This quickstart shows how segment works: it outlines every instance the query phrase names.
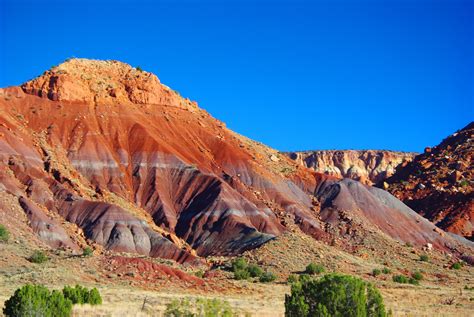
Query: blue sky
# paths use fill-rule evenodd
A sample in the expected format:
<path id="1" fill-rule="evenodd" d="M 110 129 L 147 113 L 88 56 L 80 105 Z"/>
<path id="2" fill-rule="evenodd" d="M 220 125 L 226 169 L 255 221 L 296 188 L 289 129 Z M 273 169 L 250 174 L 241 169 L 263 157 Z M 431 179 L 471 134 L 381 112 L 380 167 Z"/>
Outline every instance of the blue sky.
<path id="1" fill-rule="evenodd" d="M 442 0 L 403 0 L 263 1 L 20 1 L 0 0 L 0 87 L 17 85 L 40 74 L 45 70 L 72 56 L 99 59 L 117 59 L 155 73 L 161 81 L 191 99 L 237 132 L 281 150 L 326 149 L 387 149 L 411 151 L 422 151 L 425 146 L 435 145 L 448 135 L 468 124 L 474 117 L 474 1 Z"/>

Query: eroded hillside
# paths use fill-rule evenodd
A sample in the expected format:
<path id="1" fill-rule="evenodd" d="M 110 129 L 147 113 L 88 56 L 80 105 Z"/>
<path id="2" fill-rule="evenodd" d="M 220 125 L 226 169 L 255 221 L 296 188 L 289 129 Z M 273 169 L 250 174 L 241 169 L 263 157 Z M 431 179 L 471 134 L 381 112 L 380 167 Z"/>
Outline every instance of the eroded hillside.
<path id="1" fill-rule="evenodd" d="M 155 75 L 116 61 L 103 61 L 72 59 L 46 72 L 39 77 L 21 86 L 2 89 L 0 104 L 0 158 L 2 162 L 0 177 L 2 188 L 14 204 L 24 211 L 31 227 L 42 241 L 53 247 L 79 249 L 88 244 L 100 250 L 135 253 L 196 264 L 209 255 L 234 255 L 259 246 L 286 232 L 290 224 L 295 223 L 304 233 L 324 242 L 341 239 L 340 247 L 349 250 L 364 242 L 367 234 L 380 243 L 388 239 L 423 246 L 430 244 L 439 250 L 460 255 L 469 251 L 468 245 L 450 237 L 386 192 L 355 181 L 343 180 L 312 171 L 272 149 L 232 132 L 189 99 L 185 99 L 159 81 Z"/>

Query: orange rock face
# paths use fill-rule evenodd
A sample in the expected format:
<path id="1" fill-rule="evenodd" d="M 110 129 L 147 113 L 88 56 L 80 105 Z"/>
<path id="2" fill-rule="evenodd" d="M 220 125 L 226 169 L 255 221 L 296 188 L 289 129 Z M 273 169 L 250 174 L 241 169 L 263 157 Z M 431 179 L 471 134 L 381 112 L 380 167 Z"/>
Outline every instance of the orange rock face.
<path id="1" fill-rule="evenodd" d="M 424 153 L 419 155 L 410 163 L 405 166 L 401 166 L 393 176 L 386 181 L 389 185 L 388 190 L 413 209 L 436 224 L 441 228 L 473 240 L 474 234 L 474 186 L 473 182 L 474 176 L 473 154 L 474 150 L 474 123 L 470 123 L 468 126 L 448 137 L 435 147 L 425 149 Z"/>
<path id="2" fill-rule="evenodd" d="M 372 185 L 394 174 L 397 165 L 406 164 L 411 161 L 416 154 L 414 153 L 389 151 L 383 150 L 320 150 L 314 151 L 292 152 L 286 153 L 287 156 L 303 165 L 320 173 L 324 173 L 330 175 L 340 178 L 350 178 L 361 182 L 368 185 Z"/>
<path id="3" fill-rule="evenodd" d="M 386 215 L 377 212 L 388 197 L 357 182 L 345 184 L 332 177 L 309 170 L 274 150 L 245 138 L 227 129 L 224 124 L 159 82 L 156 76 L 116 61 L 97 61 L 74 59 L 56 67 L 24 85 L 0 90 L 0 189 L 8 195 L 15 197 L 32 222 L 32 227 L 45 242 L 54 247 L 78 248 L 71 236 L 79 235 L 110 250 L 174 259 L 180 262 L 192 262 L 209 255 L 233 255 L 259 246 L 287 230 L 287 221 L 293 221 L 305 232 L 316 238 L 329 241 L 334 233 L 326 229 L 328 222 L 338 219 L 338 211 L 345 210 L 385 232 L 392 238 L 417 244 L 431 243 L 439 249 L 454 249 L 460 244 L 449 237 L 440 237 L 429 223 L 417 223 L 418 215 L 402 204 L 392 203 Z M 78 231 L 62 230 L 61 225 L 75 225 Z M 407 222 L 410 230 L 420 232 L 417 236 L 407 231 Z"/>

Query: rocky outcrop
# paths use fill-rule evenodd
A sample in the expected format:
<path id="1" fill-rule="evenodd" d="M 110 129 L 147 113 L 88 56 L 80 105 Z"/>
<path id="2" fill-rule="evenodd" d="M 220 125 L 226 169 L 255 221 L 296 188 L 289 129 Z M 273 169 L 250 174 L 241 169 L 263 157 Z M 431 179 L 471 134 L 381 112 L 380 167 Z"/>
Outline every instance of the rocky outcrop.
<path id="1" fill-rule="evenodd" d="M 319 150 L 317 151 L 306 151 L 285 153 L 287 156 L 301 164 L 320 173 L 331 175 L 340 178 L 350 178 L 369 185 L 376 183 L 392 175 L 398 165 L 407 163 L 412 160 L 416 154 L 407 152 L 399 152 L 383 150 Z"/>
<path id="2" fill-rule="evenodd" d="M 171 259 L 181 262 L 193 262 L 210 255 L 234 255 L 259 246 L 285 232 L 290 223 L 296 224 L 306 233 L 315 238 L 330 242 L 335 233 L 329 226 L 332 217 L 326 215 L 328 209 L 357 214 L 378 229 L 380 236 L 420 244 L 429 242 L 444 251 L 446 245 L 455 245 L 461 249 L 465 246 L 448 237 L 433 236 L 431 226 L 406 225 L 417 218 L 403 216 L 406 206 L 393 203 L 387 211 L 393 223 L 388 227 L 376 212 L 388 199 L 382 195 L 366 194 L 342 190 L 329 200 L 323 197 L 324 187 L 337 182 L 337 178 L 310 170 L 272 149 L 232 132 L 206 112 L 160 83 L 156 76 L 119 62 L 73 59 L 54 68 L 24 85 L 0 90 L 0 189 L 21 200 L 23 209 L 32 220 L 32 227 L 43 240 L 51 245 L 68 243 L 64 233 L 77 242 L 79 234 L 88 243 L 113 251 L 129 252 Z M 408 229 L 420 231 L 424 238 L 404 232 Z M 364 185 L 354 182 L 353 187 L 370 192 Z M 344 236 L 348 245 L 352 237 Z"/>
<path id="3" fill-rule="evenodd" d="M 183 100 L 177 93 L 166 86 L 161 84 L 158 78 L 153 74 L 118 61 L 92 61 L 85 59 L 72 59 L 47 71 L 41 76 L 23 84 L 22 88 L 26 93 L 48 98 L 55 101 L 65 101 L 81 103 L 124 104 L 171 104 L 185 108 L 197 108 L 196 104 L 188 100 Z"/>
<path id="4" fill-rule="evenodd" d="M 473 240 L 474 234 L 474 194 L 473 190 L 474 168 L 473 162 L 474 146 L 474 123 L 470 123 L 463 129 L 449 136 L 437 146 L 432 148 L 426 148 L 423 154 L 416 156 L 412 162 L 404 166 L 400 166 L 394 175 L 385 181 L 380 183 L 379 186 L 386 189 L 400 199 L 410 207 L 433 222 L 441 228 Z"/>

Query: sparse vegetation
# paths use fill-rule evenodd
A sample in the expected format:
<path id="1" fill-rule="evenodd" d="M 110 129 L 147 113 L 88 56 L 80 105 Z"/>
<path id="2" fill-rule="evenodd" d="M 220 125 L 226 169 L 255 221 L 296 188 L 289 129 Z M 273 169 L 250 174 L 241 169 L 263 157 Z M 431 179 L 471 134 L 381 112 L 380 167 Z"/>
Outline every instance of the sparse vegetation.
<path id="1" fill-rule="evenodd" d="M 68 299 L 74 304 L 84 304 L 97 305 L 102 304 L 102 299 L 99 292 L 96 288 L 88 289 L 79 285 L 74 286 L 76 287 L 65 286 L 62 291 L 64 298 Z"/>
<path id="2" fill-rule="evenodd" d="M 9 240 L 9 236 L 10 236 L 9 232 L 5 226 L 1 224 L 0 225 L 0 242 L 7 242 Z"/>
<path id="3" fill-rule="evenodd" d="M 294 274 L 290 274 L 287 279 L 287 284 L 292 284 L 298 282 L 299 278 L 298 280 L 298 276 Z"/>
<path id="4" fill-rule="evenodd" d="M 258 278 L 260 282 L 270 282 L 276 279 L 273 273 L 269 272 L 265 272 L 262 268 L 255 264 L 248 264 L 244 258 L 238 258 L 233 261 L 231 265 L 231 269 L 234 274 L 234 279 L 239 280 L 243 280 L 251 278 Z"/>
<path id="5" fill-rule="evenodd" d="M 40 264 L 48 261 L 49 259 L 47 255 L 42 251 L 41 250 L 37 250 L 33 252 L 33 253 L 28 259 L 30 262 Z"/>
<path id="6" fill-rule="evenodd" d="M 419 260 L 423 262 L 428 262 L 429 260 L 429 259 L 428 255 L 424 254 L 420 255 L 420 256 Z"/>
<path id="7" fill-rule="evenodd" d="M 462 264 L 461 262 L 458 262 L 454 263 L 451 267 L 452 269 L 457 270 L 461 269 L 462 268 Z"/>
<path id="8" fill-rule="evenodd" d="M 382 273 L 380 269 L 373 269 L 372 274 L 375 278 L 376 277 Z"/>
<path id="9" fill-rule="evenodd" d="M 83 249 L 83 255 L 84 257 L 88 257 L 93 255 L 93 251 L 91 247 L 87 247 Z"/>
<path id="10" fill-rule="evenodd" d="M 264 272 L 258 265 L 254 264 L 250 264 L 247 269 L 251 277 L 261 277 L 264 273 Z"/>
<path id="11" fill-rule="evenodd" d="M 250 273 L 245 269 L 240 269 L 235 271 L 234 272 L 234 279 L 239 280 L 245 280 L 249 278 L 250 277 Z"/>
<path id="12" fill-rule="evenodd" d="M 276 275 L 273 273 L 269 271 L 268 271 L 264 273 L 259 277 L 259 281 L 263 283 L 267 283 L 276 280 Z"/>
<path id="13" fill-rule="evenodd" d="M 419 280 L 416 280 L 416 279 L 412 277 L 413 278 L 409 278 L 408 283 L 414 285 L 419 285 Z"/>
<path id="14" fill-rule="evenodd" d="M 389 268 L 385 267 L 382 269 L 382 273 L 385 274 L 390 274 L 391 272 L 391 270 Z"/>
<path id="15" fill-rule="evenodd" d="M 402 275 L 393 275 L 392 278 L 393 281 L 397 283 L 406 284 L 407 284 L 409 280 L 406 276 Z"/>
<path id="16" fill-rule="evenodd" d="M 323 266 L 319 264 L 312 263 L 308 264 L 305 270 L 305 273 L 312 275 L 316 274 L 320 274 L 324 272 L 325 270 L 324 266 Z"/>
<path id="17" fill-rule="evenodd" d="M 393 281 L 397 283 L 406 284 L 418 285 L 419 284 L 419 280 L 415 279 L 417 278 L 411 277 L 409 278 L 403 275 L 394 275 L 392 278 Z"/>
<path id="18" fill-rule="evenodd" d="M 285 300 L 285 316 L 296 316 L 300 317 L 313 316 L 385 316 L 387 315 L 380 292 L 371 284 L 367 283 L 356 277 L 346 275 L 332 274 L 328 274 L 319 279 L 309 279 L 292 284 L 291 295 L 286 295 Z"/>
<path id="19" fill-rule="evenodd" d="M 422 273 L 417 271 L 418 272 L 413 272 L 412 274 L 412 278 L 418 281 L 420 281 L 424 278 L 423 277 Z"/>
<path id="20" fill-rule="evenodd" d="M 405 246 L 410 248 L 414 246 L 409 242 L 407 242 L 406 241 Z"/>
<path id="21" fill-rule="evenodd" d="M 193 300 L 189 299 L 175 299 L 170 303 L 166 305 L 166 310 L 164 313 L 164 317 L 192 317 L 196 316 L 215 317 L 229 317 L 237 315 L 233 311 L 228 302 L 217 299 L 197 299 Z"/>
<path id="22" fill-rule="evenodd" d="M 5 302 L 3 312 L 7 316 L 15 317 L 20 316 L 71 316 L 72 304 L 71 300 L 65 298 L 61 292 L 57 291 L 50 292 L 46 287 L 39 285 L 34 285 L 28 284 L 16 290 L 13 296 Z"/>
<path id="23" fill-rule="evenodd" d="M 461 187 L 467 187 L 469 185 L 469 181 L 466 179 L 462 179 L 459 184 L 460 184 Z"/>
<path id="24" fill-rule="evenodd" d="M 238 270 L 246 270 L 248 265 L 247 261 L 243 258 L 240 257 L 240 258 L 235 259 L 232 263 L 232 271 L 234 272 Z"/>
<path id="25" fill-rule="evenodd" d="M 139 66 L 138 66 L 134 68 L 136 69 L 136 70 L 140 72 L 143 72 L 143 69 Z"/>
<path id="26" fill-rule="evenodd" d="M 199 278 L 203 278 L 204 276 L 204 272 L 201 270 L 197 270 L 199 271 L 194 272 L 194 275 Z"/>

